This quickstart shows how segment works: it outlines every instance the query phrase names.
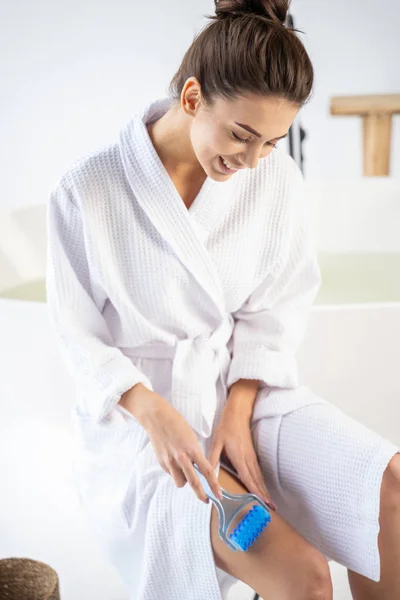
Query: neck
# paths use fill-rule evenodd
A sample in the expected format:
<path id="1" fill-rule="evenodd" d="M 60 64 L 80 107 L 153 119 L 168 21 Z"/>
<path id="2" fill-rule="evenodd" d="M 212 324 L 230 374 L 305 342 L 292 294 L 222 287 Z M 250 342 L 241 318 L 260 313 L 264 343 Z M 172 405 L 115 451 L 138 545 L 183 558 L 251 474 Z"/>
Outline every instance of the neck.
<path id="1" fill-rule="evenodd" d="M 163 164 L 169 173 L 183 180 L 205 179 L 206 175 L 197 158 L 194 152 L 190 138 L 190 133 L 191 117 L 185 114 L 179 105 L 173 104 L 169 110 L 161 117 L 158 120 L 147 125 L 147 129 L 153 145 Z"/>

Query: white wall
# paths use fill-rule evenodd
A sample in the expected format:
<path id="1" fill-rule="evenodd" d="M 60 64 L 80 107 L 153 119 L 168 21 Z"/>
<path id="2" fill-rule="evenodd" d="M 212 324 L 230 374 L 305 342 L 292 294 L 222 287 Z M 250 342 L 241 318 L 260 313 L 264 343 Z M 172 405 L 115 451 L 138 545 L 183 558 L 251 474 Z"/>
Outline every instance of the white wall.
<path id="1" fill-rule="evenodd" d="M 329 115 L 330 97 L 340 95 L 378 94 L 383 93 L 400 93 L 400 71 L 398 60 L 400 53 L 399 23 L 400 19 L 400 2 L 396 0 L 339 0 L 332 1 L 310 0 L 292 0 L 292 10 L 295 20 L 295 27 L 305 32 L 301 37 L 312 59 L 316 74 L 313 99 L 303 108 L 302 123 L 309 135 L 305 150 L 306 155 L 305 174 L 311 178 L 349 178 L 362 175 L 362 132 L 361 119 L 354 117 L 334 117 Z M 398 178 L 400 174 L 400 114 L 393 119 L 393 129 L 391 167 L 391 176 Z"/>
<path id="2" fill-rule="evenodd" d="M 215 11 L 212 0 L 198 0 L 194 2 L 154 0 L 150 3 L 121 0 L 71 0 L 67 3 L 56 3 L 46 0 L 39 2 L 0 2 L 0 172 L 2 184 L 1 208 L 44 202 L 52 185 L 76 158 L 116 138 L 120 129 L 144 100 L 164 95 L 169 82 L 194 35 L 206 21 L 203 15 Z M 394 0 L 382 0 L 378 3 L 365 0 L 337 0 L 333 3 L 316 0 L 294 0 L 292 8 L 297 27 L 306 31 L 305 42 L 314 62 L 317 74 L 315 96 L 303 112 L 302 122 L 310 134 L 306 146 L 306 175 L 311 178 L 361 176 L 361 129 L 357 119 L 328 116 L 328 97 L 334 94 L 400 92 L 400 75 L 394 57 L 400 54 L 400 44 L 396 28 L 400 15 L 400 4 Z M 394 141 L 393 175 L 400 175 L 399 135 Z M 397 117 L 396 134 L 400 131 Z"/>

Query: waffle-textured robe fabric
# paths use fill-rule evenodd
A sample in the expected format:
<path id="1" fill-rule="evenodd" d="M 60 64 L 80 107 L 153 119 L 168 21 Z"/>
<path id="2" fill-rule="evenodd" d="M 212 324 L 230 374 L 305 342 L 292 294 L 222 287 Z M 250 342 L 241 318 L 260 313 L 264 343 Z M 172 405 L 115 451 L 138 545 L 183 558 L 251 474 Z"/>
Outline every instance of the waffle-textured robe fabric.
<path id="1" fill-rule="evenodd" d="M 48 245 L 47 294 L 49 313 L 64 359 L 76 383 L 77 395 L 73 411 L 77 434 L 76 479 L 83 506 L 103 540 L 108 553 L 136 600 L 221 599 L 220 572 L 215 567 L 209 532 L 211 504 L 202 504 L 188 485 L 179 489 L 159 465 L 145 430 L 118 402 L 122 393 L 140 381 L 172 403 L 197 433 L 200 444 L 206 454 L 230 385 L 241 378 L 261 379 L 252 420 L 285 415 L 300 407 L 327 402 L 298 385 L 295 354 L 303 335 L 309 311 L 320 284 L 320 273 L 306 219 L 300 170 L 288 155 L 276 149 L 253 169 L 242 170 L 221 183 L 208 178 L 188 211 L 151 143 L 145 124 L 159 118 L 169 107 L 171 99 L 161 98 L 134 114 L 115 142 L 77 161 L 53 188 L 48 207 Z M 290 394 L 270 392 L 292 390 Z"/>

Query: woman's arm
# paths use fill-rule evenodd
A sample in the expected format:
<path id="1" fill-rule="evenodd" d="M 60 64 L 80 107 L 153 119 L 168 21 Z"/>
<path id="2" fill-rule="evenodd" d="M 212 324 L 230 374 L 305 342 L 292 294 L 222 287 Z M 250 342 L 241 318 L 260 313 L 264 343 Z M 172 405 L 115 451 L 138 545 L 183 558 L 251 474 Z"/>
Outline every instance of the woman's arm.
<path id="1" fill-rule="evenodd" d="M 253 409 L 254 402 L 261 382 L 262 381 L 249 379 L 239 379 L 230 387 L 227 400 L 227 404 L 231 410 L 240 414 L 245 418 L 250 420 Z"/>
<path id="2" fill-rule="evenodd" d="M 85 241 L 84 225 L 80 208 L 72 190 L 61 182 L 51 193 L 47 213 L 47 231 L 48 235 L 46 284 L 48 314 L 67 368 L 77 386 L 78 398 L 85 411 L 99 421 L 108 415 L 120 399 L 121 395 L 140 382 L 152 391 L 151 383 L 115 345 L 110 330 L 94 298 Z"/>
<path id="3" fill-rule="evenodd" d="M 233 334 L 233 352 L 227 380 L 228 387 L 243 379 L 251 379 L 261 381 L 261 385 L 292 388 L 298 385 L 296 353 L 304 334 L 310 310 L 320 286 L 321 278 L 314 241 L 309 228 L 303 193 L 303 179 L 297 167 L 297 175 L 294 179 L 288 214 L 282 234 L 285 242 L 279 260 L 238 310 L 233 315 L 235 322 Z"/>

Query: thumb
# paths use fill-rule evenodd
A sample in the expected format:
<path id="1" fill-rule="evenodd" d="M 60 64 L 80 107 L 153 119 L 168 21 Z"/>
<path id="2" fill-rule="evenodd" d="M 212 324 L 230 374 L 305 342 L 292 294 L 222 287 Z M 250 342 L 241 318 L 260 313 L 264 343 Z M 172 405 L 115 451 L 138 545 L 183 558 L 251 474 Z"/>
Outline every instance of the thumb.
<path id="1" fill-rule="evenodd" d="M 209 452 L 207 457 L 213 469 L 217 466 L 223 448 L 223 444 L 218 440 L 214 440 L 212 444 L 212 446 Z"/>

